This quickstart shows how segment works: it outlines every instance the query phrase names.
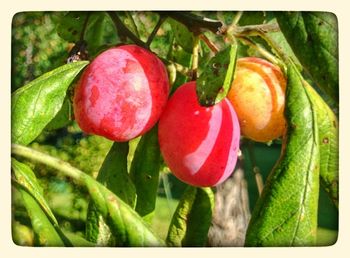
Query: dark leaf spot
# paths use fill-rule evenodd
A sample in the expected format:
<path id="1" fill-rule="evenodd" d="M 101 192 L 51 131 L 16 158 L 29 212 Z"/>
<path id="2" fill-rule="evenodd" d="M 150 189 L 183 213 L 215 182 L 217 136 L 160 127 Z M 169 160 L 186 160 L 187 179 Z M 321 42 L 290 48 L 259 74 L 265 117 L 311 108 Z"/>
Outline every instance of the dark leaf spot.
<path id="1" fill-rule="evenodd" d="M 329 141 L 328 137 L 324 137 L 326 138 L 323 138 L 322 142 L 325 144 L 328 144 L 329 142 Z"/>

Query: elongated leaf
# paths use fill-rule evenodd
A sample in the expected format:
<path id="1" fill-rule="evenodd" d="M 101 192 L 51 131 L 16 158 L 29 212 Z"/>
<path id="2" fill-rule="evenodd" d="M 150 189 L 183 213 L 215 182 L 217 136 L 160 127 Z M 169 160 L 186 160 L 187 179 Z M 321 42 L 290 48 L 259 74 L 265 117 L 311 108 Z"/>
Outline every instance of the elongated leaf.
<path id="1" fill-rule="evenodd" d="M 67 237 L 73 244 L 76 247 L 94 247 L 97 246 L 93 243 L 78 235 L 74 233 L 68 231 L 64 231 L 64 233 Z"/>
<path id="2" fill-rule="evenodd" d="M 68 163 L 22 145 L 12 144 L 12 154 L 21 156 L 38 162 L 42 162 L 51 167 L 60 171 L 78 182 L 87 187 L 90 196 L 97 210 L 103 217 L 108 225 L 116 236 L 118 236 L 118 245 L 127 246 L 163 246 L 164 242 L 155 235 L 149 227 L 137 213 L 129 206 L 103 185 L 87 174 L 73 167 Z"/>
<path id="3" fill-rule="evenodd" d="M 14 185 L 21 194 L 25 206 L 31 221 L 34 233 L 36 244 L 40 246 L 72 246 L 72 244 L 59 228 L 57 221 L 46 201 L 43 196 L 43 190 L 39 184 L 32 170 L 26 165 L 17 161 L 18 160 L 12 158 L 12 167 L 17 184 Z"/>
<path id="4" fill-rule="evenodd" d="M 164 245 L 163 241 L 158 238 L 151 230 L 147 224 L 143 220 L 134 210 L 106 188 L 99 184 L 89 176 L 85 175 L 83 179 L 85 184 L 88 188 L 91 197 L 97 210 L 113 233 L 116 240 L 115 244 L 119 246 L 160 246 Z"/>
<path id="5" fill-rule="evenodd" d="M 189 31 L 185 25 L 173 19 L 169 18 L 166 20 L 171 24 L 172 30 L 173 30 L 176 42 L 187 52 L 190 53 L 192 53 L 194 41 L 194 37 L 193 33 Z"/>
<path id="6" fill-rule="evenodd" d="M 318 198 L 319 190 L 319 158 L 318 133 L 317 120 L 310 97 L 303 84 L 301 76 L 293 63 L 288 64 L 288 76 L 286 110 L 285 112 L 288 123 L 288 130 L 284 144 L 283 152 L 278 164 L 269 176 L 262 194 L 253 211 L 251 220 L 248 227 L 245 244 L 248 246 L 307 246 L 314 245 L 316 242 Z"/>
<path id="7" fill-rule="evenodd" d="M 282 31 L 296 55 L 304 67 L 310 74 L 319 87 L 337 103 L 338 103 L 339 93 L 338 76 L 338 34 L 337 19 L 334 14 L 325 12 L 278 12 L 276 15 L 279 25 Z"/>
<path id="8" fill-rule="evenodd" d="M 136 188 L 137 198 L 136 211 L 142 216 L 151 215 L 155 208 L 155 204 L 156 200 L 159 181 L 160 156 L 160 152 L 158 140 L 158 129 L 156 125 L 149 132 L 142 137 L 138 145 L 134 155 L 130 170 L 130 174 L 131 178 L 134 183 Z"/>
<path id="9" fill-rule="evenodd" d="M 56 219 L 45 199 L 43 195 L 43 190 L 36 178 L 36 177 L 34 173 L 30 168 L 30 167 L 20 162 L 13 158 L 11 160 L 11 164 L 17 182 L 30 192 L 37 201 L 39 202 L 43 209 L 48 215 L 52 221 L 56 224 L 58 224 Z"/>
<path id="10" fill-rule="evenodd" d="M 336 116 L 328 106 L 313 88 L 305 81 L 304 82 L 305 87 L 308 92 L 313 103 L 314 109 L 317 115 L 319 134 L 320 158 L 320 176 L 321 182 L 334 204 L 338 207 L 338 198 L 339 164 L 339 153 L 338 130 L 338 121 Z"/>
<path id="11" fill-rule="evenodd" d="M 227 94 L 231 87 L 232 81 L 233 81 L 236 62 L 237 52 L 237 44 L 233 44 L 228 47 L 217 54 L 210 60 L 205 69 L 199 77 L 196 84 L 196 89 L 198 98 L 201 105 L 206 106 L 210 106 L 215 104 L 221 101 Z"/>
<path id="12" fill-rule="evenodd" d="M 127 168 L 127 159 L 129 148 L 128 142 L 123 142 L 121 143 L 115 142 L 112 146 L 103 163 L 97 177 L 97 180 L 104 185 L 126 203 L 132 207 L 135 207 L 136 195 L 135 187 L 129 176 Z M 86 235 L 88 240 L 96 243 L 101 246 L 114 245 L 116 240 L 114 238 L 113 234 L 102 216 L 96 208 L 93 202 L 89 204 L 86 227 Z"/>
<path id="13" fill-rule="evenodd" d="M 43 211 L 40 206 L 30 194 L 23 189 L 19 188 L 23 201 L 25 207 L 28 213 L 33 228 L 34 234 L 34 242 L 36 246 L 65 246 L 63 241 L 60 237 L 55 229 Z"/>
<path id="14" fill-rule="evenodd" d="M 118 16 L 121 20 L 127 27 L 130 31 L 138 37 L 139 37 L 138 29 L 133 17 L 132 16 L 132 12 L 128 11 L 118 11 L 117 14 Z"/>
<path id="15" fill-rule="evenodd" d="M 169 229 L 166 241 L 169 246 L 204 246 L 206 242 L 208 231 L 210 226 L 214 204 L 214 194 L 210 188 L 197 188 L 189 186 L 183 195 L 173 216 Z"/>
<path id="16" fill-rule="evenodd" d="M 12 115 L 11 120 L 12 132 L 11 139 L 13 143 L 17 143 L 27 145 L 37 137 L 46 126 L 55 116 L 61 108 L 65 98 L 67 89 L 77 75 L 89 62 L 83 61 L 85 62 L 77 62 L 64 65 L 54 70 L 43 75 L 26 85 L 20 88 L 13 93 L 11 99 L 11 111 Z"/>

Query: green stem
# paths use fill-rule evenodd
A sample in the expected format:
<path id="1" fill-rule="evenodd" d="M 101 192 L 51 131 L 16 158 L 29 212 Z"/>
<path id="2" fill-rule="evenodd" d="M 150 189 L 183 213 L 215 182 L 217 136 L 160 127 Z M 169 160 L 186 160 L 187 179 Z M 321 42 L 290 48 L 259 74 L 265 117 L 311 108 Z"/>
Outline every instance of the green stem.
<path id="1" fill-rule="evenodd" d="M 238 11 L 233 20 L 232 24 L 236 25 L 236 23 L 237 25 L 239 21 L 243 14 L 243 11 Z"/>
<path id="2" fill-rule="evenodd" d="M 256 183 L 259 195 L 261 195 L 264 186 L 263 182 L 263 179 L 259 168 L 256 164 L 255 154 L 254 153 L 253 147 L 253 143 L 254 142 L 250 141 L 248 143 L 248 151 L 251 162 L 252 163 L 253 171 L 255 178 Z"/>
<path id="3" fill-rule="evenodd" d="M 199 58 L 199 37 L 195 37 L 193 48 L 193 52 L 192 67 L 192 80 L 196 80 L 197 78 L 197 74 Z"/>
<path id="4" fill-rule="evenodd" d="M 232 24 L 228 30 L 227 29 L 227 33 L 231 33 L 235 35 L 236 36 L 257 36 L 264 37 L 265 34 L 271 32 L 276 32 L 280 31 L 279 27 L 277 23 L 270 23 L 266 24 L 251 25 L 241 26 L 237 26 L 236 24 Z"/>
<path id="5" fill-rule="evenodd" d="M 191 69 L 189 69 L 189 68 L 182 65 L 176 62 L 159 57 L 162 61 L 163 62 L 168 65 L 174 65 L 175 69 L 180 73 L 185 76 L 190 76 L 192 73 Z"/>
<path id="6" fill-rule="evenodd" d="M 241 37 L 237 37 L 241 42 L 247 45 L 248 45 L 256 50 L 267 59 L 271 62 L 283 68 L 284 66 L 280 59 L 277 58 L 263 47 L 261 45 L 254 42 L 250 39 L 247 37 L 239 36 Z"/>
<path id="7" fill-rule="evenodd" d="M 83 183 L 82 178 L 88 175 L 85 174 L 85 173 L 78 169 L 72 166 L 68 163 L 56 158 L 52 157 L 51 156 L 28 147 L 21 145 L 16 144 L 12 144 L 11 146 L 11 150 L 12 154 L 14 154 L 46 165 L 62 172 L 67 176 L 72 178 L 76 180 L 80 183 Z"/>

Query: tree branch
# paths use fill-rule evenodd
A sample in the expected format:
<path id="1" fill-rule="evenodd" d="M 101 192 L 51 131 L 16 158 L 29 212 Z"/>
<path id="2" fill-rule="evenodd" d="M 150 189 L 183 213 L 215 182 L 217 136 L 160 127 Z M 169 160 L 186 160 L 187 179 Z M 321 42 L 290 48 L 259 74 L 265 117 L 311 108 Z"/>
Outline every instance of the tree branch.
<path id="1" fill-rule="evenodd" d="M 157 12 L 158 14 L 170 17 L 171 18 L 180 22 L 185 25 L 188 29 L 196 35 L 200 34 L 203 30 L 204 29 L 212 31 L 213 33 L 217 33 L 223 25 L 220 21 L 216 20 L 209 19 L 199 16 L 193 14 L 188 12 L 184 12 L 166 11 L 167 12 L 161 11 L 163 12 Z"/>
<path id="2" fill-rule="evenodd" d="M 153 39 L 158 31 L 160 27 L 166 18 L 167 17 L 165 17 L 161 15 L 160 15 L 159 19 L 150 36 L 149 36 L 147 41 L 146 44 L 149 47 L 150 46 L 153 40 Z"/>
<path id="3" fill-rule="evenodd" d="M 116 27 L 118 32 L 122 35 L 126 36 L 128 38 L 136 44 L 144 48 L 149 49 L 148 45 L 144 42 L 142 41 L 130 31 L 120 19 L 115 12 L 109 11 L 107 13 L 111 18 L 114 23 L 115 27 Z"/>

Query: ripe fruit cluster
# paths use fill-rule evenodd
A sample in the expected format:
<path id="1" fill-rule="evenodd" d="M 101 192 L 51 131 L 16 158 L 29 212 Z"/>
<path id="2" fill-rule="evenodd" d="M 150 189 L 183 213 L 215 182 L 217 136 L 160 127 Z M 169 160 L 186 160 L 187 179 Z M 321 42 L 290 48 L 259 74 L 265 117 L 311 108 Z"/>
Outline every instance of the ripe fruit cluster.
<path id="1" fill-rule="evenodd" d="M 211 107 L 200 106 L 196 94 L 196 82 L 192 81 L 180 86 L 168 101 L 169 87 L 168 76 L 164 65 L 154 54 L 140 47 L 133 45 L 126 45 L 109 49 L 97 56 L 83 73 L 75 91 L 74 102 L 74 109 L 76 121 L 84 132 L 103 136 L 114 141 L 128 141 L 145 133 L 159 121 L 158 137 L 161 152 L 166 163 L 175 176 L 186 183 L 196 186 L 214 186 L 221 183 L 231 175 L 236 164 L 241 132 L 245 136 L 257 141 L 269 141 L 282 135 L 285 129 L 285 123 L 283 115 L 285 82 L 282 72 L 275 66 L 262 59 L 254 58 L 241 58 L 237 63 L 235 78 L 228 96 L 219 103 Z"/>

